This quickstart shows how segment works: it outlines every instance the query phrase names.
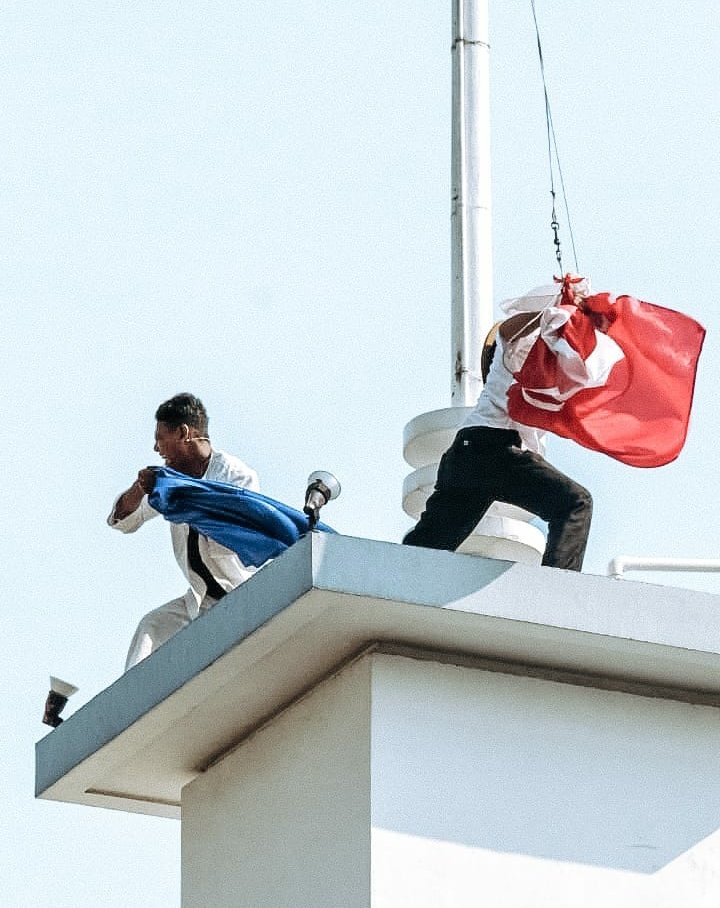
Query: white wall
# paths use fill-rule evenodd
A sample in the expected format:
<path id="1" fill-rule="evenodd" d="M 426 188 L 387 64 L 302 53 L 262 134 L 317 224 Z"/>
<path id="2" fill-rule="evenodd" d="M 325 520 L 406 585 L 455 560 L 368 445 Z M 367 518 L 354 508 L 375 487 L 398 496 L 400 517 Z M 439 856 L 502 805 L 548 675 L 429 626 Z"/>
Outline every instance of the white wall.
<path id="1" fill-rule="evenodd" d="M 182 908 L 352 908 L 368 908 L 370 887 L 369 661 L 354 665 L 324 683 L 245 742 L 240 748 L 182 790 Z"/>
<path id="2" fill-rule="evenodd" d="M 716 908 L 720 903 L 720 712 L 712 708 L 378 653 L 352 665 L 281 714 L 183 791 L 183 908 L 562 908 Z"/>
<path id="3" fill-rule="evenodd" d="M 720 714 L 717 709 L 387 656 L 376 658 L 373 675 L 373 908 L 475 908 L 546 908 L 713 906 L 720 904 L 720 776 L 716 770 L 720 744 Z"/>

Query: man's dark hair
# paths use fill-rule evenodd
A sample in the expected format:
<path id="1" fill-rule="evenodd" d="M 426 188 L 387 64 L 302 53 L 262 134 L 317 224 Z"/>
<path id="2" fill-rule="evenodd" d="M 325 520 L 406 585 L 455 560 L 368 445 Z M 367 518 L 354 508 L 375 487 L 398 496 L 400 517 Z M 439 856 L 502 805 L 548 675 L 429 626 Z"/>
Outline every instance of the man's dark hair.
<path id="1" fill-rule="evenodd" d="M 157 410 L 155 416 L 156 421 L 164 423 L 173 428 L 185 424 L 198 430 L 201 435 L 207 435 L 208 429 L 208 416 L 202 401 L 189 393 L 181 393 L 174 396 L 160 405 Z"/>

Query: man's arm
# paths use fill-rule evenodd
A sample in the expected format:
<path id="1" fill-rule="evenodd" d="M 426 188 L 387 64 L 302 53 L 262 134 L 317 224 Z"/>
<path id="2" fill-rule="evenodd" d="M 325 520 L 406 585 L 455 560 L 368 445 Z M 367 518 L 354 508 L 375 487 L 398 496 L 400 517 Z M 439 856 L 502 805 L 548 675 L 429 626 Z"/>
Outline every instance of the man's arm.
<path id="1" fill-rule="evenodd" d="M 525 336 L 538 328 L 540 323 L 542 312 L 521 312 L 505 320 L 500 326 L 498 331 L 505 345 L 521 338 Z"/>
<path id="2" fill-rule="evenodd" d="M 151 468 L 144 468 L 139 471 L 136 481 L 118 497 L 108 520 L 111 526 L 115 525 L 124 520 L 139 509 L 145 496 L 151 492 L 155 483 L 155 474 Z M 145 521 L 141 520 L 138 526 Z"/>

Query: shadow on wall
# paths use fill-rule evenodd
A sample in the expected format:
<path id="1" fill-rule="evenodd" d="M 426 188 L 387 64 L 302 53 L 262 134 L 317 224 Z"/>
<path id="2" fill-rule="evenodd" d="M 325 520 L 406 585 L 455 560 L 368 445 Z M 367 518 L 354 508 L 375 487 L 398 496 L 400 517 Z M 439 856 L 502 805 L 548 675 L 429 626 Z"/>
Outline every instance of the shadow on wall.
<path id="1" fill-rule="evenodd" d="M 720 713 L 714 708 L 438 664 L 415 671 L 394 656 L 375 667 L 387 681 L 373 688 L 378 707 L 373 747 L 399 755 L 374 778 L 373 826 L 412 835 L 448 841 L 470 847 L 651 874 L 720 828 L 720 778 L 717 772 L 717 755 L 720 751 Z"/>

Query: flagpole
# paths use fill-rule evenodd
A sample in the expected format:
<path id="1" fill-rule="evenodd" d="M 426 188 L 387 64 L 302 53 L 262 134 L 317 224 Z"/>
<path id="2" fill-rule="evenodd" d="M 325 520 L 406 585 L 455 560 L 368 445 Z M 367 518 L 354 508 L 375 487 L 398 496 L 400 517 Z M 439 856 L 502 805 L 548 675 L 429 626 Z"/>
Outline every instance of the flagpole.
<path id="1" fill-rule="evenodd" d="M 463 407 L 474 405 L 482 388 L 480 361 L 483 342 L 492 324 L 492 260 L 490 138 L 489 45 L 488 0 L 452 0 L 452 196 L 451 219 L 452 280 L 451 327 L 452 353 L 451 404 Z"/>
<path id="2" fill-rule="evenodd" d="M 417 415 L 404 429 L 404 457 L 414 470 L 403 483 L 403 508 L 408 515 L 417 520 L 433 488 L 441 455 L 450 445 L 457 430 L 482 390 L 481 367 L 482 345 L 493 321 L 492 280 L 489 57 L 488 0 L 452 0 L 452 77 L 451 248 L 452 270 L 451 309 L 451 407 Z M 532 516 L 511 506 L 495 504 L 460 550 L 465 552 L 523 562 L 538 562 L 544 547 L 543 533 L 526 521 Z"/>

